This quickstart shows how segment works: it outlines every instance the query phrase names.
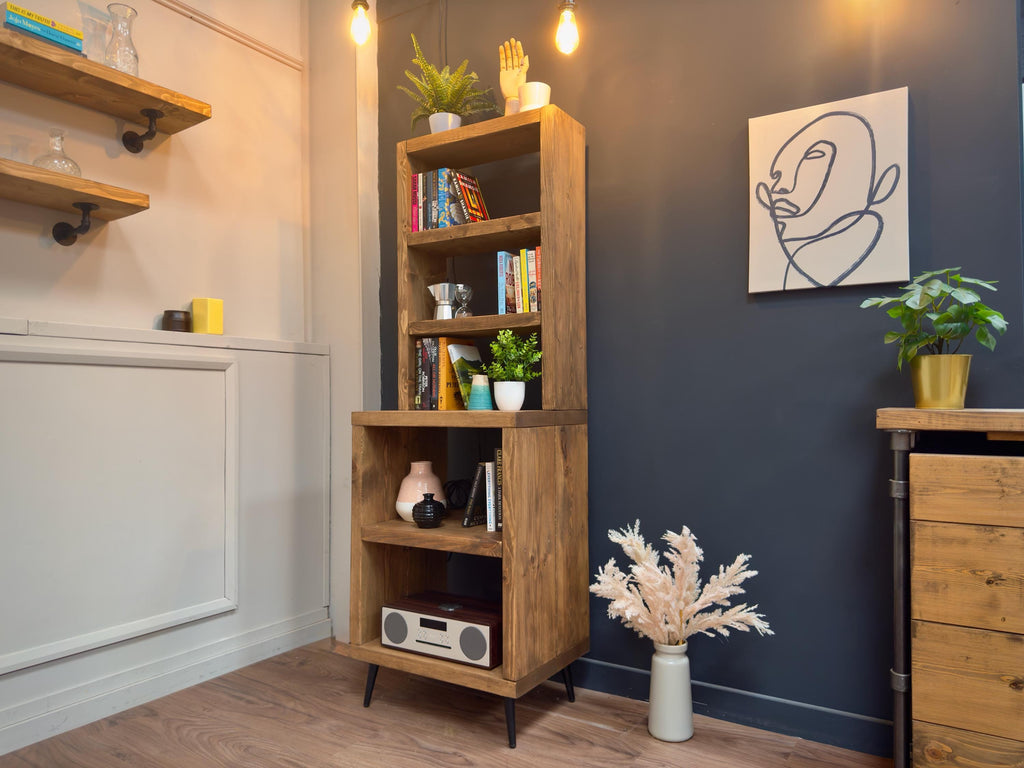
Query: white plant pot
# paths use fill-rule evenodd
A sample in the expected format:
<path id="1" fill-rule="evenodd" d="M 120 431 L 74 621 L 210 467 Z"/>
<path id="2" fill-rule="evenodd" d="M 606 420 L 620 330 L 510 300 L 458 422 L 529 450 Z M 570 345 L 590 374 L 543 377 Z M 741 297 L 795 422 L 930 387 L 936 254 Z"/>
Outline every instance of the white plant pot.
<path id="1" fill-rule="evenodd" d="M 443 112 L 430 114 L 428 118 L 431 133 L 436 133 L 461 126 L 461 116 L 451 113 Z"/>
<path id="2" fill-rule="evenodd" d="M 494 384 L 494 397 L 495 403 L 499 411 L 516 411 L 521 410 L 525 397 L 525 382 L 519 381 L 496 381 Z"/>

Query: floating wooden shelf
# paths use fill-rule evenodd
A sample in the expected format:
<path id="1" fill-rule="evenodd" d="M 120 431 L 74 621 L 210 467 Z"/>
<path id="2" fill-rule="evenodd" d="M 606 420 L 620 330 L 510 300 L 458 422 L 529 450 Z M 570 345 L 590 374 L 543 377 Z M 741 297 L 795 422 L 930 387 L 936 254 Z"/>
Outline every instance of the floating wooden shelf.
<path id="1" fill-rule="evenodd" d="M 369 411 L 352 413 L 352 425 L 372 427 L 501 428 L 522 428 L 587 424 L 587 410 L 571 410 L 555 411 L 549 410 L 493 411 L 451 411 L 399 410 L 395 411 Z"/>
<path id="2" fill-rule="evenodd" d="M 98 207 L 91 213 L 95 219 L 114 220 L 147 210 L 149 206 L 149 196 L 145 194 L 0 158 L 0 197 L 16 201 L 40 206 L 81 216 L 81 211 L 74 207 L 74 203 L 91 203 Z"/>
<path id="3" fill-rule="evenodd" d="M 961 409 L 957 410 L 902 408 L 884 408 L 876 410 L 876 428 L 881 429 L 965 431 L 974 432 L 1024 432 L 1024 409 Z"/>
<path id="4" fill-rule="evenodd" d="M 550 115 L 558 107 L 533 110 L 487 120 L 434 134 L 430 134 L 410 139 L 405 143 L 405 151 L 414 171 L 448 166 L 465 167 L 506 159 L 541 151 L 541 123 L 546 109 Z"/>
<path id="5" fill-rule="evenodd" d="M 0 26 L 0 80 L 145 126 L 148 120 L 140 114 L 143 109 L 156 109 L 164 114 L 156 123 L 158 133 L 173 134 L 211 118 L 211 105 L 90 60 L 60 47 Z"/>
<path id="6" fill-rule="evenodd" d="M 431 336 L 455 336 L 478 337 L 495 336 L 500 329 L 512 329 L 526 331 L 541 331 L 541 313 L 537 312 L 497 315 L 486 315 L 440 320 L 417 321 L 409 323 L 409 335 L 414 337 Z"/>
<path id="7" fill-rule="evenodd" d="M 393 519 L 365 525 L 361 529 L 363 540 L 372 542 L 478 555 L 489 557 L 502 557 L 502 540 L 500 532 L 488 532 L 483 525 L 465 528 L 461 526 L 461 520 L 444 520 L 440 527 L 424 529 L 400 519 Z"/>

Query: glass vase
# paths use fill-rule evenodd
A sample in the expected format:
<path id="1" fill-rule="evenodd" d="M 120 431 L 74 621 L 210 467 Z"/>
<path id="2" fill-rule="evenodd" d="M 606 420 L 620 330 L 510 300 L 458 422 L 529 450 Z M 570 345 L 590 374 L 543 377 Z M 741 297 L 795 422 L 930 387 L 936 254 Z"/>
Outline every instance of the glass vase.
<path id="1" fill-rule="evenodd" d="M 105 51 L 104 63 L 118 71 L 137 76 L 139 69 L 139 57 L 132 39 L 132 26 L 137 13 L 135 9 L 125 4 L 113 3 L 106 6 L 111 18 L 111 37 Z"/>
<path id="2" fill-rule="evenodd" d="M 65 153 L 63 145 L 65 133 L 62 129 L 52 128 L 49 133 L 49 151 L 34 160 L 33 165 L 37 167 L 74 176 L 81 177 L 81 170 L 78 164 Z"/>

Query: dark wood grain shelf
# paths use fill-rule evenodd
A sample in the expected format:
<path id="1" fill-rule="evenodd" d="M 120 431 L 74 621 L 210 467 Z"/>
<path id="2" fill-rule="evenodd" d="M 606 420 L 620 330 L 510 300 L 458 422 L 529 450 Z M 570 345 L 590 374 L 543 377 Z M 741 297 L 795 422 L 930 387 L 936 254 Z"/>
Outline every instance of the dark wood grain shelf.
<path id="1" fill-rule="evenodd" d="M 436 229 L 422 230 L 408 233 L 407 246 L 420 254 L 434 254 L 445 257 L 481 254 L 493 255 L 493 251 L 500 249 L 511 250 L 535 246 L 540 243 L 540 213 L 536 212 Z"/>
<path id="2" fill-rule="evenodd" d="M 499 330 L 506 329 L 520 330 L 530 332 L 541 330 L 541 312 L 536 312 L 498 315 L 484 315 L 443 320 L 430 320 L 411 322 L 409 326 L 409 335 L 414 337 L 433 336 L 451 336 L 482 337 L 495 336 Z"/>
<path id="3" fill-rule="evenodd" d="M 73 207 L 73 203 L 91 203 L 99 206 L 91 213 L 94 218 L 104 220 L 114 220 L 147 210 L 149 206 L 149 196 L 145 194 L 0 158 L 0 197 L 66 212 L 80 216 L 81 211 Z"/>
<path id="4" fill-rule="evenodd" d="M 394 519 L 365 525 L 361 528 L 363 541 L 479 555 L 489 557 L 502 557 L 502 541 L 500 532 L 487 532 L 483 525 L 466 528 L 461 526 L 461 518 L 455 521 L 454 517 L 444 521 L 439 528 L 419 528 L 414 524 L 401 519 Z"/>

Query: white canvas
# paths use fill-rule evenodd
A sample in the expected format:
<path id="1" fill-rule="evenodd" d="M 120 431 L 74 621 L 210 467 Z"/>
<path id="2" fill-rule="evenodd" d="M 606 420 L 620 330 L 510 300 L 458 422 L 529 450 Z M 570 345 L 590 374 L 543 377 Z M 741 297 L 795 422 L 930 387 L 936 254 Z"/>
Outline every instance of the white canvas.
<path id="1" fill-rule="evenodd" d="M 750 208 L 749 293 L 844 285 L 904 281 L 909 279 L 909 240 L 907 180 L 908 136 L 908 91 L 906 87 L 749 120 Z"/>

